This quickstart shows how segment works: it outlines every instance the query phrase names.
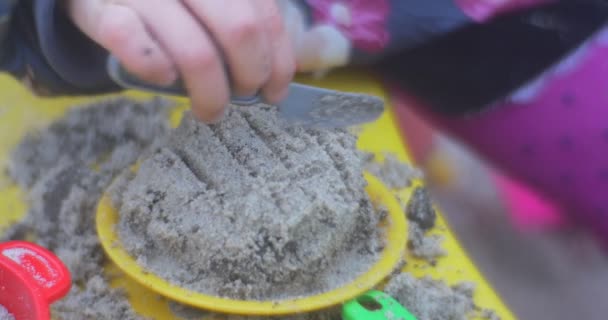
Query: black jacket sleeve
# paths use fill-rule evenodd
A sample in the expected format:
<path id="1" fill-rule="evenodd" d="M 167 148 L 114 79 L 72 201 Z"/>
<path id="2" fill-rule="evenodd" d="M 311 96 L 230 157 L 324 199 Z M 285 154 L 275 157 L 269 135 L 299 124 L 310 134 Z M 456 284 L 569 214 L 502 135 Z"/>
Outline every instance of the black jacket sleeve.
<path id="1" fill-rule="evenodd" d="M 608 24 L 608 3 L 603 0 L 564 0 L 553 4 L 511 13 L 481 24 L 472 24 L 444 34 L 416 47 L 403 50 L 382 60 L 377 66 L 380 73 L 433 111 L 447 116 L 465 116 L 478 113 L 492 107 L 572 53 L 596 32 Z"/>
<path id="2" fill-rule="evenodd" d="M 71 22 L 57 0 L 0 0 L 0 70 L 9 73 L 29 87 L 38 95 L 65 95 L 105 93 L 118 90 L 118 86 L 112 82 L 105 70 L 105 60 L 107 56 L 107 52 L 84 35 Z"/>

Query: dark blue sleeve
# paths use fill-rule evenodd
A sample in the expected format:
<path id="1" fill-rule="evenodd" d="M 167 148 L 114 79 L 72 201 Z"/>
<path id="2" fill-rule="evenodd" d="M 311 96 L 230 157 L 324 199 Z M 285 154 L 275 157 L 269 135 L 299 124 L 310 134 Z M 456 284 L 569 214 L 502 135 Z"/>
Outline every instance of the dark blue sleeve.
<path id="1" fill-rule="evenodd" d="M 402 50 L 384 59 L 377 66 L 377 70 L 388 80 L 404 91 L 417 98 L 427 107 L 438 113 L 451 116 L 467 116 L 479 113 L 494 107 L 526 84 L 531 82 L 574 52 L 592 36 L 608 23 L 608 3 L 601 1 L 565 1 L 512 12 L 482 23 L 473 23 L 443 35 L 413 48 Z"/>
<path id="2" fill-rule="evenodd" d="M 85 36 L 71 22 L 60 6 L 58 0 L 0 0 L 0 69 L 9 73 L 40 95 L 71 95 L 104 93 L 120 89 L 109 78 L 105 69 L 105 60 L 107 56 L 107 52 Z"/>
<path id="3" fill-rule="evenodd" d="M 556 2 L 541 0 L 511 0 L 505 1 L 467 0 L 299 0 L 307 21 L 309 44 L 316 45 L 315 50 L 307 50 L 309 57 L 307 66 L 316 64 L 322 67 L 342 67 L 348 65 L 368 65 L 394 87 L 398 88 L 419 100 L 420 104 L 436 112 L 453 116 L 466 116 L 486 110 L 564 58 L 600 27 L 608 22 L 608 3 L 604 0 L 560 0 Z M 515 9 L 516 4 L 522 8 Z M 306 33 L 301 38 L 306 39 Z"/>

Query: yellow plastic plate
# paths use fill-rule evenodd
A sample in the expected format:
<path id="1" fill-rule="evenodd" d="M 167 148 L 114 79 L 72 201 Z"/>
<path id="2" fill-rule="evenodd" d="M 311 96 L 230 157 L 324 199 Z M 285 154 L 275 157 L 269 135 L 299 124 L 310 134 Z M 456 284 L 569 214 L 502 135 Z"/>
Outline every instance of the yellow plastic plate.
<path id="1" fill-rule="evenodd" d="M 118 267 L 137 282 L 157 293 L 180 303 L 207 310 L 223 313 L 246 315 L 261 315 L 268 316 L 294 314 L 324 309 L 354 298 L 373 288 L 390 275 L 397 267 L 404 257 L 407 235 L 407 229 L 406 220 L 399 204 L 383 184 L 369 174 L 364 174 L 368 184 L 366 190 L 375 206 L 381 205 L 388 209 L 389 215 L 387 223 L 380 226 L 385 229 L 386 245 L 379 260 L 366 272 L 349 284 L 325 293 L 313 296 L 291 300 L 273 301 L 258 301 L 229 299 L 203 294 L 174 285 L 141 267 L 136 261 L 123 247 L 116 231 L 116 226 L 119 220 L 119 214 L 112 205 L 108 195 L 104 195 L 99 203 L 96 217 L 97 231 L 103 247 L 108 255 Z"/>

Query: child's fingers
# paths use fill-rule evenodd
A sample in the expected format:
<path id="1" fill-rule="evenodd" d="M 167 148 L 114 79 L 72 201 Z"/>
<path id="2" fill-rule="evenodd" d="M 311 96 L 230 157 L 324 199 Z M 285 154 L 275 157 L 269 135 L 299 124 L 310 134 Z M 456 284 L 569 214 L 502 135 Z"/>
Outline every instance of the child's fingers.
<path id="1" fill-rule="evenodd" d="M 97 34 L 100 44 L 109 50 L 124 64 L 127 69 L 139 77 L 148 81 L 164 85 L 168 85 L 177 80 L 177 74 L 170 59 L 160 46 L 155 42 L 147 31 L 144 24 L 133 10 L 125 6 L 109 4 L 105 7 L 100 19 L 99 27 Z"/>
<path id="2" fill-rule="evenodd" d="M 91 0 L 89 1 L 71 1 L 69 10 L 74 21 L 84 33 L 116 56 L 130 72 L 147 81 L 162 85 L 168 85 L 176 80 L 177 74 L 170 59 L 160 46 L 158 45 L 147 31 L 139 16 L 130 7 L 99 1 Z"/>
<path id="3" fill-rule="evenodd" d="M 286 96 L 289 83 L 292 81 L 296 68 L 295 56 L 293 50 L 293 45 L 290 40 L 290 35 L 287 29 L 276 1 L 257 1 L 258 6 L 257 8 L 264 21 L 266 21 L 266 33 L 270 35 L 272 42 L 272 52 L 273 56 L 272 63 L 272 67 L 269 78 L 263 89 L 263 93 L 267 101 L 273 103 L 278 102 Z"/>
<path id="4" fill-rule="evenodd" d="M 210 122 L 218 120 L 222 115 L 229 98 L 228 82 L 221 59 L 211 39 L 197 20 L 180 1 L 153 0 L 141 1 L 128 1 L 143 18 L 147 26 L 172 58 L 180 71 L 182 78 L 191 98 L 193 113 L 199 120 Z"/>
<path id="5" fill-rule="evenodd" d="M 337 29 L 328 25 L 318 25 L 308 30 L 301 34 L 296 48 L 298 71 L 306 72 L 324 70 L 332 68 L 344 66 L 348 63 L 351 52 L 351 41 L 346 37 Z"/>
<path id="6" fill-rule="evenodd" d="M 210 32 L 222 50 L 231 73 L 233 89 L 237 95 L 253 95 L 267 82 L 271 72 L 273 58 L 271 40 L 272 34 L 267 34 L 265 17 L 259 14 L 255 6 L 274 2 L 267 0 L 259 0 L 254 2 L 247 0 L 230 0 L 216 1 L 182 0 Z M 281 19 L 277 9 L 277 14 L 272 16 L 271 19 Z"/>
<path id="7" fill-rule="evenodd" d="M 285 98 L 288 93 L 288 86 L 291 81 L 296 70 L 296 66 L 295 57 L 293 53 L 293 48 L 289 40 L 287 33 L 284 33 L 275 45 L 274 60 L 273 67 L 268 81 L 263 90 L 263 94 L 267 101 L 271 103 L 276 103 Z"/>
<path id="8" fill-rule="evenodd" d="M 287 86 L 294 74 L 294 57 L 277 3 L 270 0 L 225 0 L 221 1 L 183 0 L 179 1 L 157 0 L 81 0 L 67 2 L 72 17 L 78 26 L 94 40 L 117 56 L 129 70 L 142 79 L 165 85 L 175 80 L 178 70 L 191 98 L 194 114 L 201 120 L 209 122 L 216 120 L 222 115 L 229 98 L 230 80 L 236 93 L 242 95 L 252 94 L 261 89 L 268 100 L 275 102 L 285 95 Z M 232 79 L 228 78 L 221 53 L 225 54 L 226 63 L 230 68 Z"/>

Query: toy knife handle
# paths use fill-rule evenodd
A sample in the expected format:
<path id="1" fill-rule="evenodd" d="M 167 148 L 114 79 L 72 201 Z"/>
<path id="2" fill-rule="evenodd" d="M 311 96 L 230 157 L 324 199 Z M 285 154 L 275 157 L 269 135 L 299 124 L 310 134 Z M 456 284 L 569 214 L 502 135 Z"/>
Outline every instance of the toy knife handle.
<path id="1" fill-rule="evenodd" d="M 116 57 L 109 55 L 106 68 L 109 75 L 114 82 L 124 88 L 133 89 L 151 92 L 159 94 L 164 94 L 176 96 L 187 96 L 188 94 L 180 78 L 173 85 L 165 86 L 156 85 L 143 81 L 131 74 L 124 68 Z M 257 94 L 249 97 L 239 97 L 232 95 L 231 98 L 231 103 L 237 105 L 245 106 L 252 105 L 263 102 L 261 94 Z"/>

